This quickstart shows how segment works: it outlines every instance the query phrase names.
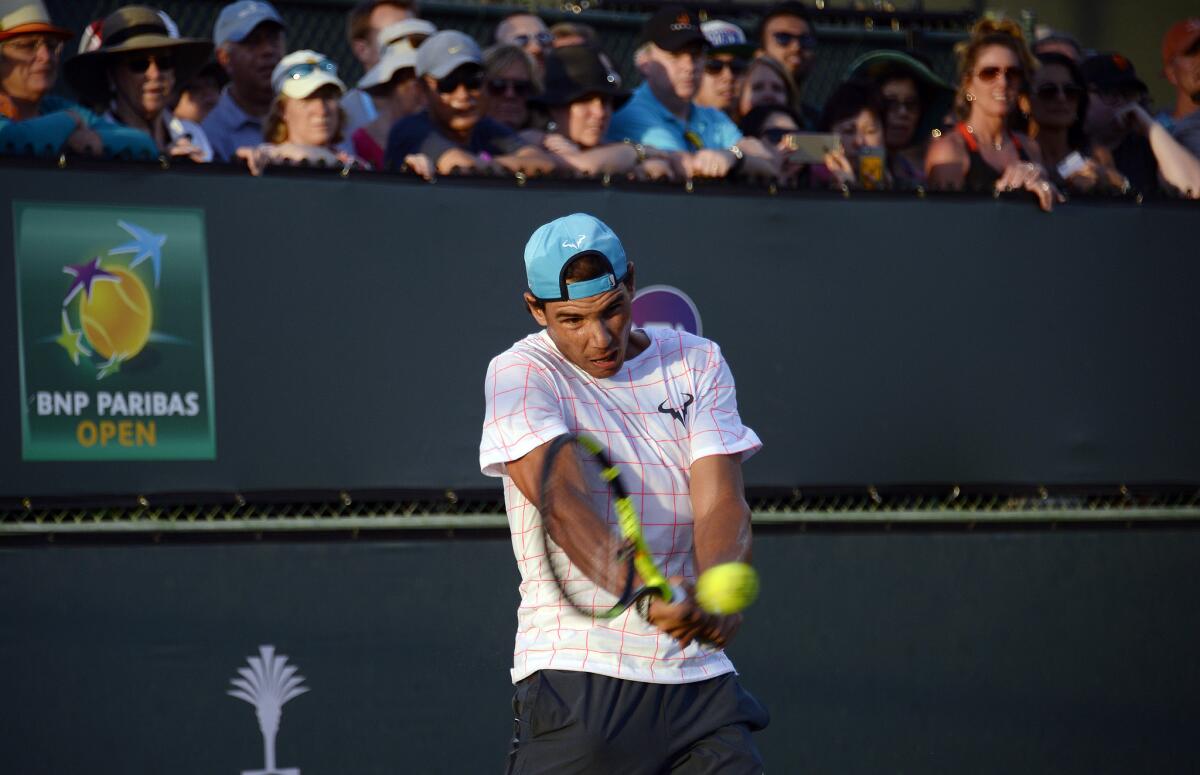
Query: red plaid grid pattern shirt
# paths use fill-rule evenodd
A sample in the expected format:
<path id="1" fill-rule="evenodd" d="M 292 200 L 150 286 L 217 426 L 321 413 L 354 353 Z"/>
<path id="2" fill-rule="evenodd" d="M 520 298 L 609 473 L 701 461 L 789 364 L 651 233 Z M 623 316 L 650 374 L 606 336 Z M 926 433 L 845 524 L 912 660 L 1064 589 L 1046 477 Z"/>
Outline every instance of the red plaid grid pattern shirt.
<path id="1" fill-rule="evenodd" d="M 762 448 L 758 436 L 740 422 L 733 377 L 717 345 L 707 339 L 667 328 L 646 328 L 651 344 L 611 378 L 597 380 L 565 359 L 545 331 L 525 337 L 491 362 L 485 381 L 486 411 L 480 448 L 482 473 L 502 478 L 513 547 L 521 578 L 512 678 L 514 683 L 540 669 L 575 670 L 652 683 L 685 683 L 713 677 L 735 669 L 723 651 L 693 644 L 683 650 L 675 640 L 642 620 L 632 609 L 607 622 L 582 615 L 562 600 L 545 557 L 540 514 L 506 475 L 506 465 L 565 432 L 584 432 L 600 440 L 621 470 L 642 520 L 645 537 L 658 564 L 668 576 L 679 575 L 694 581 L 693 518 L 689 494 L 690 468 L 695 460 L 710 455 L 739 454 L 744 460 Z"/>

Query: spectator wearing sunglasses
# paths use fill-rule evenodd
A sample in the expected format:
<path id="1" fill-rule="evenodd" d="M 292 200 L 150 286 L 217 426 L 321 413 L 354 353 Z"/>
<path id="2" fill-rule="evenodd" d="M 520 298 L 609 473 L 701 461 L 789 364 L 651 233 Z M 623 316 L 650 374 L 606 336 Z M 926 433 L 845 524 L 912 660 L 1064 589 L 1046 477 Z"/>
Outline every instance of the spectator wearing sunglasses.
<path id="1" fill-rule="evenodd" d="M 1129 189 L 1128 180 L 1115 169 L 1091 157 L 1092 150 L 1085 131 L 1088 103 L 1085 77 L 1077 64 L 1071 58 L 1059 53 L 1045 53 L 1037 55 L 1040 66 L 1032 77 L 1029 134 L 1039 145 L 1048 173 L 1056 183 L 1078 192 L 1088 192 L 1101 188 Z"/>
<path id="2" fill-rule="evenodd" d="M 416 70 L 427 105 L 426 110 L 397 122 L 389 134 L 385 157 L 387 168 L 396 169 L 406 166 L 429 180 L 437 173 L 445 174 L 455 169 L 540 175 L 555 169 L 555 160 L 538 148 L 527 144 L 509 128 L 485 116 L 483 97 L 484 77 L 481 52 L 473 39 L 458 31 L 442 30 L 419 47 Z"/>
<path id="3" fill-rule="evenodd" d="M 1028 137 L 1009 130 L 1009 123 L 1035 64 L 1025 44 L 1020 27 L 1013 21 L 984 19 L 974 25 L 970 38 L 959 50 L 959 83 L 955 101 L 955 111 L 959 120 L 953 129 L 932 140 L 924 163 L 929 183 L 932 187 L 978 191 L 1028 190 L 1035 195 L 1042 209 L 1049 211 L 1062 197 L 1045 172 L 1037 143 Z"/>
<path id="4" fill-rule="evenodd" d="M 44 5 L 40 1 L 0 0 L 0 153 L 58 157 L 62 153 L 157 158 L 157 149 L 146 134 L 112 124 L 70 100 L 50 95 L 56 83 L 60 58 L 65 42 L 73 36 L 71 32 L 52 23 Z"/>
<path id="5" fill-rule="evenodd" d="M 212 52 L 212 43 L 173 36 L 160 14 L 146 6 L 125 6 L 104 19 L 100 28 L 99 45 L 94 50 L 77 55 L 65 64 L 65 78 L 86 103 L 108 106 L 105 118 L 113 122 L 145 133 L 153 140 L 159 155 L 188 158 L 197 162 L 212 161 L 212 149 L 200 125 L 174 117 L 168 107 L 177 79 L 188 79 L 203 66 Z"/>
<path id="6" fill-rule="evenodd" d="M 266 118 L 275 96 L 271 78 L 274 69 L 286 52 L 285 26 L 282 18 L 267 0 L 239 0 L 223 7 L 214 26 L 214 39 L 217 60 L 230 77 L 216 105 L 203 122 L 202 126 L 213 148 L 215 160 L 228 161 L 234 157 L 238 148 L 258 145 L 262 140 Z"/>
<path id="7" fill-rule="evenodd" d="M 793 161 L 791 155 L 792 149 L 788 142 L 788 136 L 803 131 L 801 118 L 791 107 L 781 104 L 765 104 L 752 109 L 739 121 L 739 127 L 745 136 L 758 138 L 778 156 L 780 169 L 779 180 L 782 185 L 789 187 L 798 187 L 807 185 L 809 165 Z"/>
<path id="8" fill-rule="evenodd" d="M 953 103 L 954 91 L 920 59 L 909 53 L 891 50 L 878 50 L 862 55 L 847 68 L 846 80 L 864 80 L 872 82 L 878 90 L 883 103 L 884 136 L 888 169 L 897 185 L 911 187 L 925 183 L 924 161 L 929 140 L 934 129 L 941 129 Z"/>
<path id="9" fill-rule="evenodd" d="M 521 135 L 527 142 L 536 144 L 541 141 L 542 132 L 532 128 L 534 121 L 529 101 L 541 92 L 540 71 L 533 59 L 523 48 L 509 44 L 496 44 L 483 52 L 485 115 Z"/>
<path id="10" fill-rule="evenodd" d="M 254 146 L 238 148 L 236 155 L 247 163 L 252 174 L 259 175 L 270 164 L 304 164 L 316 166 L 367 166 L 363 161 L 339 149 L 346 120 L 340 102 L 345 92 L 345 86 L 338 76 L 336 65 L 323 54 L 310 50 L 300 50 L 287 55 L 274 68 L 271 78 L 276 95 L 272 102 L 264 127 L 264 142 Z"/>
<path id="11" fill-rule="evenodd" d="M 704 62 L 706 42 L 694 13 L 679 6 L 665 6 L 648 21 L 641 35 L 642 43 L 634 57 L 644 82 L 614 117 L 607 136 L 610 141 L 625 141 L 675 153 L 677 163 L 688 177 L 721 178 L 739 174 L 773 176 L 777 171 L 774 159 L 763 145 L 752 138 L 743 143 L 742 135 L 730 118 L 719 110 L 695 104 Z"/>
<path id="12" fill-rule="evenodd" d="M 550 122 L 542 141 L 544 148 L 557 157 L 565 168 L 587 175 L 610 174 L 629 174 L 644 178 L 673 179 L 677 176 L 669 154 L 632 143 L 605 143 L 605 137 L 615 109 L 623 105 L 631 96 L 622 86 L 620 75 L 605 54 L 590 46 L 579 45 L 559 48 L 547 54 L 545 92 L 537 101 L 548 111 Z"/>
<path id="13" fill-rule="evenodd" d="M 791 107 L 797 110 L 804 119 L 806 128 L 815 127 L 819 116 L 817 109 L 800 101 L 799 94 L 816 63 L 817 55 L 817 40 L 808 9 L 800 3 L 788 0 L 770 7 L 760 21 L 758 36 L 758 47 L 760 52 L 777 60 L 785 67 L 795 87 L 796 101 Z"/>
<path id="14" fill-rule="evenodd" d="M 709 44 L 699 90 L 695 99 L 697 105 L 721 110 L 732 118 L 736 118 L 737 102 L 743 79 L 754 54 L 754 47 L 748 43 L 744 32 L 735 24 L 720 20 L 711 20 L 701 23 L 701 30 Z"/>
<path id="15" fill-rule="evenodd" d="M 1085 59 L 1081 69 L 1088 83 L 1086 131 L 1092 142 L 1094 156 L 1106 164 L 1115 168 L 1128 179 L 1131 190 L 1147 193 L 1163 191 L 1193 197 L 1200 196 L 1200 160 L 1149 114 L 1146 107 L 1149 92 L 1128 59 L 1117 53 L 1102 53 Z"/>
<path id="16" fill-rule="evenodd" d="M 1190 18 L 1181 21 L 1172 26 L 1165 35 L 1162 44 L 1163 73 L 1176 91 L 1176 103 L 1167 123 L 1173 136 L 1194 155 L 1200 156 L 1200 18 Z"/>
<path id="17" fill-rule="evenodd" d="M 736 115 L 741 119 L 756 107 L 774 105 L 789 107 L 803 117 L 798 111 L 795 86 L 788 71 L 778 60 L 766 55 L 759 55 L 751 61 L 741 85 L 736 107 Z M 805 127 L 816 127 L 815 119 L 811 124 L 805 123 Z"/>
<path id="18" fill-rule="evenodd" d="M 381 38 L 383 31 L 391 25 L 416 17 L 415 3 L 410 0 L 366 0 L 355 5 L 346 16 L 346 38 L 352 54 L 366 73 L 378 64 L 386 47 Z M 356 130 L 377 118 L 375 100 L 361 88 L 348 89 L 343 99 L 342 106 L 346 113 L 348 122 L 346 135 L 351 135 Z"/>
<path id="19" fill-rule="evenodd" d="M 554 37 L 540 18 L 534 14 L 527 12 L 518 12 L 506 17 L 497 25 L 494 35 L 494 43 L 513 45 L 523 49 L 533 58 L 539 72 L 544 68 L 544 55 L 554 47 Z"/>
<path id="20" fill-rule="evenodd" d="M 416 76 L 417 50 L 423 41 L 436 32 L 434 25 L 428 21 L 412 18 L 388 26 L 378 36 L 383 52 L 381 59 L 358 81 L 358 88 L 370 96 L 376 116 L 371 122 L 352 131 L 351 136 L 354 153 L 378 169 L 384 168 L 384 154 L 388 133 L 397 120 L 419 113 L 425 106 L 425 96 Z"/>

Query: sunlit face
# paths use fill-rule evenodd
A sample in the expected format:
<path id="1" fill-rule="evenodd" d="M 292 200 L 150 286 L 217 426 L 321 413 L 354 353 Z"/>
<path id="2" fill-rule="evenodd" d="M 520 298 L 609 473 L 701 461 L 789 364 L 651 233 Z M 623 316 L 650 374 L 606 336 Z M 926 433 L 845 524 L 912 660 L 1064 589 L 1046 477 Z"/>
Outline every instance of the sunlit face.
<path id="1" fill-rule="evenodd" d="M 787 106 L 788 97 L 786 84 L 780 76 L 766 64 L 756 63 L 751 66 L 742 88 L 739 104 L 739 114 L 744 115 L 752 109 L 761 105 L 774 105 Z"/>
<path id="2" fill-rule="evenodd" d="M 487 106 L 487 115 L 499 122 L 514 129 L 524 127 L 528 120 L 529 114 L 527 100 L 533 91 L 532 75 L 526 65 L 519 61 L 513 61 L 502 67 L 488 72 L 485 83 Z"/>
<path id="3" fill-rule="evenodd" d="M 43 34 L 16 35 L 0 44 L 0 90 L 12 98 L 36 103 L 55 86 L 59 61 L 64 41 L 59 37 Z"/>
<path id="4" fill-rule="evenodd" d="M 730 53 L 709 54 L 706 58 L 701 82 L 696 99 L 697 104 L 725 111 L 732 109 L 735 104 L 747 67 L 747 61 Z"/>
<path id="5" fill-rule="evenodd" d="M 816 40 L 808 22 L 796 16 L 782 15 L 770 19 L 764 28 L 761 43 L 763 52 L 781 62 L 798 82 L 802 82 L 812 68 L 816 58 Z"/>
<path id="6" fill-rule="evenodd" d="M 482 87 L 484 79 L 482 69 L 478 64 L 468 63 L 457 68 L 444 78 L 437 80 L 427 75 L 422 77 L 423 90 L 430 115 L 436 125 L 458 135 L 468 135 L 483 115 Z"/>
<path id="7" fill-rule="evenodd" d="M 551 116 L 570 140 L 583 148 L 591 148 L 600 145 L 608 129 L 613 112 L 612 99 L 598 94 L 585 96 L 564 107 L 551 108 Z"/>
<path id="8" fill-rule="evenodd" d="M 1033 76 L 1031 104 L 1033 118 L 1039 126 L 1062 129 L 1068 128 L 1075 122 L 1079 109 L 1079 103 L 1082 90 L 1074 81 L 1069 70 L 1062 65 L 1051 64 L 1042 66 Z"/>
<path id="9" fill-rule="evenodd" d="M 855 158 L 863 148 L 874 147 L 882 147 L 884 142 L 884 133 L 882 123 L 874 112 L 868 109 L 864 109 L 855 116 L 845 119 L 833 125 L 830 130 L 838 135 L 848 157 Z"/>
<path id="10" fill-rule="evenodd" d="M 319 89 L 307 98 L 299 99 L 285 97 L 282 117 L 287 130 L 288 142 L 314 146 L 328 146 L 333 142 L 339 131 L 339 115 L 341 92 L 336 86 L 329 84 Z"/>
<path id="11" fill-rule="evenodd" d="M 1195 43 L 1183 52 L 1172 58 L 1164 69 L 1168 81 L 1180 91 L 1187 95 L 1195 102 L 1200 102 L 1200 38 Z"/>
<path id="12" fill-rule="evenodd" d="M 159 50 L 124 54 L 108 72 L 116 91 L 115 98 L 119 104 L 125 105 L 136 113 L 148 119 L 158 116 L 166 107 L 175 83 L 175 60 L 170 51 Z"/>
<path id="13" fill-rule="evenodd" d="M 880 89 L 885 105 L 885 137 L 886 147 L 890 149 L 903 149 L 912 145 L 921 117 L 921 99 L 916 85 L 912 78 L 904 77 L 890 79 L 883 83 Z"/>
<path id="14" fill-rule="evenodd" d="M 651 44 L 643 60 L 639 62 L 639 70 L 650 85 L 652 91 L 659 94 L 674 94 L 677 99 L 684 101 L 692 101 L 698 92 L 705 57 L 703 50 L 699 45 L 687 47 L 678 52 L 671 52 Z"/>
<path id="15" fill-rule="evenodd" d="M 242 42 L 226 44 L 223 61 L 231 81 L 240 93 L 257 96 L 266 95 L 267 100 L 273 93 L 270 75 L 285 53 L 286 41 L 283 28 L 274 23 L 265 22 L 257 26 Z"/>
<path id="16" fill-rule="evenodd" d="M 974 95 L 973 109 L 993 117 L 1005 117 L 1016 105 L 1020 90 L 1024 83 L 1025 75 L 1017 53 L 1005 45 L 990 45 L 980 50 L 971 72 L 964 77 L 969 91 Z"/>
<path id="17" fill-rule="evenodd" d="M 535 320 L 544 327 L 557 348 L 568 360 L 594 378 L 602 379 L 614 376 L 625 362 L 632 325 L 632 290 L 622 284 L 613 290 L 596 296 L 577 300 L 546 302 L 543 308 L 531 307 Z"/>

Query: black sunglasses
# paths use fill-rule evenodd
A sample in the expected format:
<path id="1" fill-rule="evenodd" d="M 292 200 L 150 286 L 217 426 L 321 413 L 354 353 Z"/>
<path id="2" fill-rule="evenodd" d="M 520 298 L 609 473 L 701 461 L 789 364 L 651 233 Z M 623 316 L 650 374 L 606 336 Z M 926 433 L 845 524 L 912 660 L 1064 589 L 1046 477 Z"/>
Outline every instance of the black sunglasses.
<path id="1" fill-rule="evenodd" d="M 776 32 L 771 34 L 777 45 L 785 48 L 789 46 L 793 43 L 797 43 L 802 49 L 812 49 L 816 47 L 817 43 L 817 38 L 811 34 L 800 34 L 800 35 L 783 32 Z"/>
<path id="2" fill-rule="evenodd" d="M 133 73 L 141 74 L 147 71 L 152 60 L 160 71 L 167 71 L 174 70 L 175 64 L 174 57 L 168 54 L 159 54 L 157 55 L 148 55 L 130 58 L 124 61 L 124 66 Z"/>
<path id="3" fill-rule="evenodd" d="M 1060 94 L 1067 100 L 1079 100 L 1083 90 L 1077 85 L 1073 83 L 1060 84 L 1050 83 L 1045 83 L 1036 88 L 1035 92 L 1037 97 L 1044 100 L 1052 99 Z"/>
<path id="4" fill-rule="evenodd" d="M 761 138 L 772 144 L 777 144 L 785 137 L 794 131 L 784 128 L 766 128 L 761 131 Z"/>
<path id="5" fill-rule="evenodd" d="M 522 98 L 527 98 L 533 95 L 534 89 L 532 82 L 528 80 L 508 79 L 493 78 L 488 80 L 486 85 L 489 93 L 494 96 L 504 96 L 508 94 L 510 90 L 514 96 Z"/>
<path id="6" fill-rule="evenodd" d="M 463 69 L 459 68 L 444 78 L 437 80 L 436 85 L 437 91 L 442 94 L 449 94 L 455 92 L 460 86 L 464 86 L 470 91 L 477 91 L 482 88 L 484 80 L 482 71 L 475 69 Z"/>
<path id="7" fill-rule="evenodd" d="M 704 69 L 710 75 L 718 75 L 728 68 L 732 75 L 739 76 L 745 73 L 748 68 L 748 64 L 745 60 L 736 58 L 727 60 L 723 59 L 709 58 L 705 60 Z"/>

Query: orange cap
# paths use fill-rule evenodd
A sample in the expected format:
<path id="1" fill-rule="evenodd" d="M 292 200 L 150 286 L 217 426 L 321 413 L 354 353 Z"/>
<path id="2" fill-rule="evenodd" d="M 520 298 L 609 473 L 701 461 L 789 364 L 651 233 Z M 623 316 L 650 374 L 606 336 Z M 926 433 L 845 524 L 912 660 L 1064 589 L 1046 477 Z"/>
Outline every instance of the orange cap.
<path id="1" fill-rule="evenodd" d="M 1164 68 L 1176 56 L 1192 46 L 1200 36 L 1200 18 L 1193 17 L 1178 22 L 1169 29 L 1162 40 L 1162 54 Z"/>

